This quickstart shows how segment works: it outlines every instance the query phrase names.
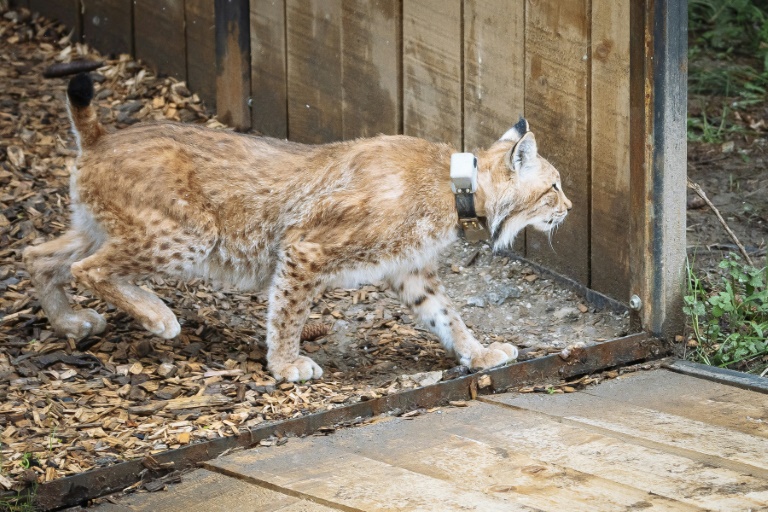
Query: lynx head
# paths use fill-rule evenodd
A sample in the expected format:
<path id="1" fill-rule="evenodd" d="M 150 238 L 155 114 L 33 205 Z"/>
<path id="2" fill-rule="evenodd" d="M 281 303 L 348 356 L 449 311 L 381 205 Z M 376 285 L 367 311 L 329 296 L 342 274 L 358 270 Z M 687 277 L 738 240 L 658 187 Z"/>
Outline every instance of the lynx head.
<path id="1" fill-rule="evenodd" d="M 572 205 L 562 189 L 560 174 L 549 162 L 538 154 L 536 139 L 523 118 L 487 150 L 479 155 L 479 185 L 485 195 L 485 208 L 495 250 L 510 246 L 519 231 L 529 225 L 550 234 L 565 218 Z"/>

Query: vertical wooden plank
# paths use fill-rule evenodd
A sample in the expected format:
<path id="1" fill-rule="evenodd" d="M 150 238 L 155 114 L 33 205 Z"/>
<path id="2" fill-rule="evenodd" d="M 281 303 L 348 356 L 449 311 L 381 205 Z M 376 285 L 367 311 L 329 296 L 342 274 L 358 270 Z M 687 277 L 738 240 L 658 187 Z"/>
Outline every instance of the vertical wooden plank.
<path id="1" fill-rule="evenodd" d="M 284 138 L 288 136 L 287 86 L 286 71 L 286 37 L 285 0 L 250 0 L 251 59 L 252 129 L 269 136 Z"/>
<path id="2" fill-rule="evenodd" d="M 341 0 L 286 0 L 289 137 L 293 140 L 311 143 L 321 143 L 343 139 L 342 116 L 341 17 Z"/>
<path id="3" fill-rule="evenodd" d="M 524 113 L 525 75 L 525 15 L 524 2 L 503 0 L 465 0 L 464 31 L 464 146 L 470 152 L 478 148 L 487 148 L 517 122 Z"/>
<path id="4" fill-rule="evenodd" d="M 591 239 L 590 256 L 592 272 L 591 288 L 626 303 L 629 299 L 629 238 L 628 221 L 630 215 L 629 146 L 630 142 L 629 109 L 629 22 L 630 0 L 592 0 L 592 53 L 591 122 L 592 152 L 591 157 L 592 176 L 591 185 Z"/>
<path id="5" fill-rule="evenodd" d="M 563 226 L 551 238 L 552 248 L 548 236 L 529 228 L 526 233 L 527 257 L 585 285 L 589 285 L 589 138 L 588 106 L 589 56 L 589 0 L 526 0 L 526 86 L 525 113 L 538 142 L 539 153 L 550 161 L 561 173 L 563 189 L 572 201 L 574 206 Z"/>
<path id="6" fill-rule="evenodd" d="M 118 55 L 124 53 L 133 54 L 133 2 L 129 0 L 81 0 L 83 11 L 83 41 L 105 55 Z"/>
<path id="7" fill-rule="evenodd" d="M 135 56 L 151 66 L 157 73 L 166 74 L 182 81 L 186 81 L 186 53 L 184 5 L 183 0 L 134 0 L 134 40 Z"/>
<path id="8" fill-rule="evenodd" d="M 211 69 L 215 62 L 215 19 L 214 4 L 209 0 L 185 0 L 185 29 L 186 47 L 187 79 L 190 90 L 197 93 L 206 104 L 208 108 L 214 109 L 216 100 L 215 75 L 211 73 Z"/>
<path id="9" fill-rule="evenodd" d="M 343 102 L 342 111 L 344 139 L 372 136 L 382 133 L 395 134 L 400 132 L 401 118 L 400 86 L 401 82 L 401 2 L 397 0 L 372 0 L 365 2 L 342 2 L 342 50 Z"/>
<path id="10" fill-rule="evenodd" d="M 9 5 L 10 9 L 15 9 L 24 8 L 29 9 L 29 0 L 10 0 Z"/>
<path id="11" fill-rule="evenodd" d="M 403 0 L 403 84 L 404 133 L 436 141 L 449 143 L 458 149 L 463 147 L 462 118 L 462 0 Z"/>
<path id="12" fill-rule="evenodd" d="M 249 0 L 215 0 L 216 64 L 216 100 L 218 119 L 223 123 L 244 131 L 250 129 L 251 117 L 249 106 L 250 90 L 250 48 L 249 25 Z"/>
<path id="13" fill-rule="evenodd" d="M 79 41 L 82 34 L 80 6 L 79 0 L 29 0 L 29 8 L 34 12 L 38 12 L 48 18 L 54 19 L 66 25 L 68 29 L 73 30 L 73 41 Z"/>
<path id="14" fill-rule="evenodd" d="M 641 307 L 633 309 L 632 324 L 660 337 L 669 337 L 680 332 L 684 324 L 682 302 L 686 253 L 686 215 L 684 198 L 686 191 L 687 46 L 687 0 L 638 0 L 631 2 L 630 73 L 630 117 L 631 133 L 630 176 L 631 198 L 630 239 L 631 249 L 630 256 L 631 294 L 640 298 Z"/>

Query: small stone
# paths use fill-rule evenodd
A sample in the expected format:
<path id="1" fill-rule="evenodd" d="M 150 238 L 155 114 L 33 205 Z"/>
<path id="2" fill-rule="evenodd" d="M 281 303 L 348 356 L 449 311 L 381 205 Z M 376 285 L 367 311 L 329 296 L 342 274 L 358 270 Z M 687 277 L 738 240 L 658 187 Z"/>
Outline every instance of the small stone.
<path id="1" fill-rule="evenodd" d="M 467 299 L 466 305 L 475 307 L 484 308 L 486 303 L 485 304 L 485 300 L 482 297 L 478 296 L 472 296 Z"/>
<path id="2" fill-rule="evenodd" d="M 449 401 L 449 405 L 453 406 L 454 407 L 467 407 L 468 405 L 467 401 L 459 400 L 457 401 Z"/>
<path id="3" fill-rule="evenodd" d="M 554 312 L 553 315 L 556 319 L 574 318 L 578 316 L 579 312 L 576 308 L 568 307 L 564 307 Z"/>
<path id="4" fill-rule="evenodd" d="M 191 437 L 189 432 L 183 432 L 178 434 L 177 439 L 177 440 L 179 444 L 188 444 L 190 441 L 190 437 Z"/>
<path id="5" fill-rule="evenodd" d="M 570 386 L 564 386 L 563 385 L 562 390 L 564 393 L 571 393 L 576 392 L 576 389 Z"/>
<path id="6" fill-rule="evenodd" d="M 137 375 L 143 372 L 143 365 L 139 362 L 135 362 L 129 369 L 128 371 L 133 375 Z"/>
<path id="7" fill-rule="evenodd" d="M 477 382 L 480 389 L 483 389 L 491 386 L 492 385 L 492 381 L 490 376 L 488 375 L 481 375 L 483 376 L 479 377 Z"/>

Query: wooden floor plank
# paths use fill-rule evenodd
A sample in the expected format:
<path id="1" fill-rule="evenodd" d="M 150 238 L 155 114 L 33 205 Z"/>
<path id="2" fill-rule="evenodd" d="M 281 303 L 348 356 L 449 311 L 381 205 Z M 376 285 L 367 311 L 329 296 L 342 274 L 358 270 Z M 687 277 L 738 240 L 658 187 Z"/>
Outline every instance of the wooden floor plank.
<path id="1" fill-rule="evenodd" d="M 605 431 L 650 441 L 658 444 L 735 462 L 757 469 L 768 470 L 768 439 L 681 416 L 647 408 L 623 403 L 606 398 L 581 393 L 570 395 L 506 395 L 490 399 L 512 406 L 540 412 L 567 419 L 579 425 L 591 425 Z"/>
<path id="2" fill-rule="evenodd" d="M 474 403 L 469 408 L 457 411 L 450 409 L 410 422 L 402 422 L 396 427 L 373 427 L 352 431 L 343 431 L 323 441 L 339 449 L 343 449 L 438 478 L 450 479 L 450 471 L 441 469 L 445 465 L 475 466 L 475 455 L 465 455 L 445 456 L 446 461 L 439 460 L 454 438 L 482 442 L 492 450 L 482 455 L 478 464 L 501 457 L 512 466 L 512 460 L 523 455 L 537 461 L 526 464 L 559 470 L 565 480 L 580 474 L 583 480 L 592 481 L 585 488 L 589 491 L 600 485 L 606 490 L 616 489 L 615 485 L 600 482 L 604 479 L 630 488 L 629 495 L 638 497 L 643 493 L 651 493 L 710 510 L 726 511 L 756 509 L 768 501 L 768 481 L 725 468 L 714 467 L 703 461 L 692 460 L 683 456 L 629 443 L 523 410 L 514 410 Z M 485 489 L 519 485 L 507 479 L 503 483 L 473 482 L 473 488 Z M 573 504 L 568 509 L 576 510 L 581 502 L 582 484 L 578 493 L 571 493 Z M 402 461 L 402 454 L 414 454 L 415 461 Z M 418 463 L 418 457 L 429 458 L 429 463 Z M 495 471 L 489 470 L 486 478 L 493 478 Z M 545 491 L 544 500 L 548 499 L 549 491 Z M 459 477 L 470 481 L 463 474 Z"/>
<path id="3" fill-rule="evenodd" d="M 391 510 L 416 511 L 445 511 L 473 509 L 487 511 L 502 511 L 506 512 L 540 510 L 516 503 L 514 496 L 504 494 L 490 495 L 467 486 L 420 474 L 365 457 L 318 444 L 310 447 L 308 443 L 299 442 L 276 449 L 243 452 L 205 463 L 205 467 L 251 481 L 281 488 L 300 496 L 318 500 L 338 506 L 368 511 Z"/>
<path id="4" fill-rule="evenodd" d="M 263 512 L 330 512 L 334 510 L 321 505 L 289 496 L 258 486 L 203 469 L 185 475 L 182 483 L 171 487 L 171 492 L 138 493 L 121 500 L 118 504 L 105 503 L 94 508 L 99 512 L 185 512 L 194 511 L 217 512 L 227 512 L 246 509 Z"/>
<path id="5" fill-rule="evenodd" d="M 503 447 L 496 443 L 487 444 L 477 440 L 456 436 L 448 436 L 443 444 L 429 449 L 418 451 L 403 450 L 398 453 L 389 452 L 387 462 L 420 474 L 431 474 L 453 482 L 458 486 L 465 486 L 492 495 L 506 495 L 511 497 L 515 502 L 546 511 L 593 512 L 652 508 L 656 510 L 704 510 L 696 506 L 684 504 L 676 500 L 654 494 L 592 474 L 541 460 L 535 451 L 519 450 L 512 444 L 508 443 Z"/>
<path id="6" fill-rule="evenodd" d="M 757 510 L 768 501 L 768 481 L 725 468 L 715 467 L 705 462 L 690 459 L 679 455 L 637 445 L 599 434 L 573 425 L 544 420 L 525 411 L 509 411 L 529 416 L 529 422 L 510 427 L 509 414 L 503 420 L 487 414 L 479 421 L 467 422 L 455 428 L 463 437 L 484 441 L 506 452 L 534 454 L 538 460 L 588 474 L 596 475 L 647 492 L 674 499 L 690 505 L 726 512 L 736 510 Z"/>
<path id="7" fill-rule="evenodd" d="M 768 439 L 748 425 L 749 417 L 760 420 L 765 413 L 764 396 L 718 384 L 657 371 L 608 382 L 580 393 L 549 395 L 509 393 L 484 397 L 463 408 L 446 408 L 409 419 L 395 418 L 359 428 L 338 430 L 334 435 L 291 439 L 286 445 L 246 450 L 204 464 L 210 472 L 196 472 L 166 493 L 135 495 L 120 501 L 119 508 L 99 508 L 117 512 L 158 510 L 239 510 L 245 502 L 250 510 L 279 510 L 283 512 L 305 510 L 479 510 L 600 511 L 648 509 L 659 510 L 764 510 L 768 501 Z"/>
<path id="8" fill-rule="evenodd" d="M 664 370 L 655 372 L 643 372 L 605 382 L 601 385 L 585 391 L 589 394 L 685 417 L 761 437 L 768 437 L 768 394 L 763 394 L 717 383 Z"/>

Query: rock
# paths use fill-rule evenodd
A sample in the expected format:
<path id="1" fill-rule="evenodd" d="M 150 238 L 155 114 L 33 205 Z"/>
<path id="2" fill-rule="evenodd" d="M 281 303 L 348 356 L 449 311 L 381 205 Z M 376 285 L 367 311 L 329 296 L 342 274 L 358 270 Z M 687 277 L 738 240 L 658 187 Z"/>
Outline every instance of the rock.
<path id="1" fill-rule="evenodd" d="M 517 298 L 521 297 L 521 291 L 517 286 L 510 285 L 500 287 L 495 291 L 491 291 L 487 293 L 488 301 L 493 304 L 499 306 L 505 303 L 510 298 Z"/>
<path id="2" fill-rule="evenodd" d="M 484 308 L 486 303 L 484 298 L 483 298 L 479 296 L 472 296 L 467 299 L 466 305 L 469 306 L 475 307 Z"/>
<path id="3" fill-rule="evenodd" d="M 567 318 L 577 318 L 579 314 L 579 310 L 575 308 L 571 307 L 564 307 L 554 312 L 553 315 L 555 318 L 561 320 Z"/>
<path id="4" fill-rule="evenodd" d="M 430 372 L 423 372 L 410 375 L 402 375 L 398 378 L 403 384 L 414 383 L 421 387 L 431 385 L 441 381 L 442 379 L 442 371 L 434 371 Z"/>

